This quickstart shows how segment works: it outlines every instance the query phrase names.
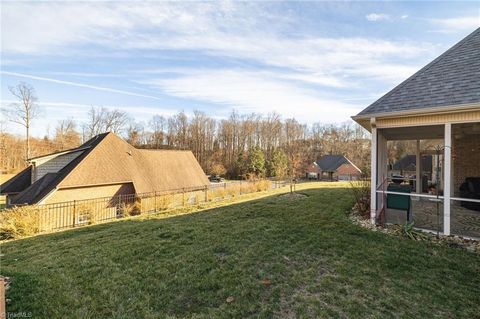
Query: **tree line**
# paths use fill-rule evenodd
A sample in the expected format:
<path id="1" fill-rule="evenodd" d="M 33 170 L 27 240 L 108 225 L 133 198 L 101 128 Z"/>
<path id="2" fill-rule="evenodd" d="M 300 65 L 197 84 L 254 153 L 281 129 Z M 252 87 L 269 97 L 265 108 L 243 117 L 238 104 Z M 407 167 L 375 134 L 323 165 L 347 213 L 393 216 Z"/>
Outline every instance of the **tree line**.
<path id="1" fill-rule="evenodd" d="M 76 147 L 90 138 L 100 133 L 110 131 L 122 136 L 126 141 L 139 148 L 191 150 L 206 173 L 225 176 L 232 178 L 286 177 L 303 176 L 307 166 L 324 154 L 338 154 L 345 155 L 366 173 L 368 173 L 370 150 L 370 141 L 365 130 L 352 122 L 337 124 L 326 124 L 318 123 L 307 125 L 299 122 L 294 118 L 282 119 L 280 114 L 272 113 L 265 115 L 255 113 L 243 114 L 233 110 L 228 118 L 219 120 L 211 117 L 200 111 L 194 111 L 190 117 L 183 111 L 171 116 L 155 115 L 146 123 L 137 121 L 126 112 L 116 109 L 107 109 L 103 107 L 92 107 L 88 112 L 86 121 L 80 123 L 70 119 L 59 121 L 56 126 L 53 135 L 42 138 L 31 138 L 27 131 L 25 137 L 13 136 L 0 126 L 0 141 L 2 160 L 1 166 L 4 171 L 17 171 L 25 166 L 25 158 Z M 15 119 L 15 111 L 25 106 L 23 97 L 16 106 L 8 109 L 9 119 Z M 36 108 L 36 95 L 26 100 L 34 101 L 33 108 Z M 28 124 L 28 129 L 35 118 L 31 117 Z M 21 118 L 22 112 L 16 115 Z M 30 93 L 35 93 L 32 87 Z"/>

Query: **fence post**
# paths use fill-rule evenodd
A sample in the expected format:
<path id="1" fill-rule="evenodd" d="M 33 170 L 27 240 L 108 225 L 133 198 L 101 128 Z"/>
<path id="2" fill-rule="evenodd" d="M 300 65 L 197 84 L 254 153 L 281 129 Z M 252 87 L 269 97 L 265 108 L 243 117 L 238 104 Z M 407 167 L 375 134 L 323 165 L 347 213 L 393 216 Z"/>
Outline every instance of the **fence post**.
<path id="1" fill-rule="evenodd" d="M 154 210 L 152 211 L 156 212 L 157 210 L 157 193 L 155 190 L 154 195 Z"/>
<path id="2" fill-rule="evenodd" d="M 224 182 L 224 189 L 225 191 L 227 187 L 227 183 L 225 182 Z"/>
<path id="3" fill-rule="evenodd" d="M 5 279 L 2 277 L 0 277 L 0 318 L 7 318 L 6 315 L 6 308 L 5 289 Z"/>
<path id="4" fill-rule="evenodd" d="M 185 207 L 185 188 L 183 188 L 182 191 L 182 207 Z"/>
<path id="5" fill-rule="evenodd" d="M 205 203 L 208 202 L 208 186 L 205 186 Z"/>
<path id="6" fill-rule="evenodd" d="M 76 200 L 74 200 L 73 203 L 73 214 L 72 227 L 75 227 L 76 215 Z"/>

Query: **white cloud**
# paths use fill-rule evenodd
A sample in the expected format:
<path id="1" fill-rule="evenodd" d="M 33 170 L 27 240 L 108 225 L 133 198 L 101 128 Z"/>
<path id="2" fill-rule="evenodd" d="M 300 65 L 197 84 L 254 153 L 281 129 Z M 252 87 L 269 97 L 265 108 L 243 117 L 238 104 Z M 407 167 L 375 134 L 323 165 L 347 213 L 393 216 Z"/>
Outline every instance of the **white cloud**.
<path id="1" fill-rule="evenodd" d="M 285 117 L 295 117 L 299 120 L 312 123 L 316 121 L 335 122 L 341 121 L 360 110 L 358 106 L 323 97 L 319 93 L 285 81 L 275 79 L 264 73 L 237 71 L 202 71 L 201 73 L 185 74 L 169 79 L 162 78 L 148 81 L 150 85 L 156 87 L 173 96 L 215 103 L 224 107 L 228 113 L 232 108 L 239 108 L 245 112 L 268 113 L 276 110 Z M 298 112 L 301 108 L 302 112 Z"/>
<path id="2" fill-rule="evenodd" d="M 406 19 L 410 16 L 408 15 L 404 14 L 406 15 L 402 15 L 401 14 L 400 19 Z"/>
<path id="3" fill-rule="evenodd" d="M 440 29 L 435 30 L 436 32 L 447 33 L 451 33 L 461 31 L 469 30 L 473 30 L 480 27 L 480 8 L 477 15 L 451 18 L 439 19 L 429 19 L 430 23 L 438 27 Z"/>
<path id="4" fill-rule="evenodd" d="M 60 80 L 52 78 L 20 73 L 0 70 L 0 74 L 8 75 L 18 77 L 55 83 L 64 85 L 80 87 L 101 91 L 105 91 L 108 92 L 121 94 L 126 95 L 141 97 L 158 100 L 163 100 L 156 96 L 142 94 L 130 91 L 122 90 L 93 85 L 83 83 L 68 81 Z"/>
<path id="5" fill-rule="evenodd" d="M 356 37 L 332 38 L 312 35 L 306 36 L 291 35 L 285 36 L 284 29 L 290 22 L 288 16 L 271 15 L 268 10 L 261 10 L 262 3 L 230 2 L 215 3 L 205 2 L 184 3 L 174 2 L 77 2 L 19 3 L 7 2 L 2 5 L 2 29 L 10 31 L 2 33 L 2 51 L 12 56 L 47 55 L 63 54 L 67 55 L 91 53 L 102 55 L 135 52 L 158 54 L 156 50 L 171 51 L 192 51 L 196 54 L 220 59 L 231 58 L 257 68 L 243 66 L 243 70 L 233 69 L 221 70 L 207 69 L 195 71 L 174 67 L 170 71 L 175 74 L 173 78 L 163 74 L 151 80 L 157 70 L 143 71 L 144 80 L 170 95 L 229 106 L 259 112 L 280 111 L 289 116 L 301 115 L 303 121 L 342 120 L 358 111 L 355 106 L 334 100 L 328 91 L 358 86 L 362 79 L 397 82 L 403 80 L 417 68 L 408 59 L 426 61 L 433 54 L 432 45 L 426 43 L 395 41 Z M 157 99 L 156 96 L 83 83 L 67 81 L 27 74 L 9 72 L 13 75 L 65 85 L 75 86 L 115 93 Z M 366 18 L 370 21 L 391 20 L 391 16 L 381 13 L 370 13 Z M 76 74 L 85 78 L 99 76 L 99 74 L 85 72 Z M 319 90 L 310 89 L 316 86 Z"/>
<path id="6" fill-rule="evenodd" d="M 371 13 L 365 16 L 368 21 L 376 22 L 377 21 L 386 21 L 391 20 L 391 19 L 390 15 L 382 13 Z"/>

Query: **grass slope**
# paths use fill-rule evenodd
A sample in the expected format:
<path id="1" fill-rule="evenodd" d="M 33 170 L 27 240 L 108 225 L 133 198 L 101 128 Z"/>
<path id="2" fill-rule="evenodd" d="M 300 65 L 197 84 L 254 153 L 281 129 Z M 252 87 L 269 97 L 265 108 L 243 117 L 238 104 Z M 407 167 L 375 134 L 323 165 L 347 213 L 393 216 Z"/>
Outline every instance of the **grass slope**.
<path id="1" fill-rule="evenodd" d="M 335 317 L 342 318 L 365 317 L 421 317 L 478 318 L 480 311 L 480 257 L 471 253 L 393 237 L 365 230 L 351 224 L 345 216 L 352 204 L 349 190 L 344 188 L 322 188 L 301 191 L 309 197 L 292 200 L 277 195 L 257 200 L 166 219 L 134 219 L 16 241 L 3 244 L 1 274 L 13 277 L 8 296 L 12 300 L 8 312 L 30 312 L 34 318 L 162 318 L 168 317 L 207 318 Z M 233 302 L 225 302 L 232 295 Z"/>

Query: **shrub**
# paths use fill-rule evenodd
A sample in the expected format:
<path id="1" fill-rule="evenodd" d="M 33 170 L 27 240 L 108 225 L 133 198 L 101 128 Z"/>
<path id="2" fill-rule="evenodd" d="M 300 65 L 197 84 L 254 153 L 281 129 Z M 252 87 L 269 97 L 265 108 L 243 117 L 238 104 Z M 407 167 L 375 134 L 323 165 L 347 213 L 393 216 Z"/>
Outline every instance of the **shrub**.
<path id="1" fill-rule="evenodd" d="M 369 218 L 370 214 L 370 182 L 367 178 L 363 178 L 356 181 L 350 181 L 351 188 L 355 201 L 354 211 L 360 216 L 365 219 Z"/>
<path id="2" fill-rule="evenodd" d="M 76 207 L 75 215 L 76 214 L 77 215 L 76 219 L 75 224 L 84 225 L 90 225 L 95 223 L 96 221 L 96 216 L 94 207 L 92 207 L 92 204 L 88 204 L 84 203 L 86 204 L 81 204 Z"/>
<path id="3" fill-rule="evenodd" d="M 207 194 L 208 194 L 208 201 L 211 201 L 215 199 L 220 198 L 222 199 L 225 198 L 228 193 L 227 189 L 219 188 L 217 189 L 210 190 Z"/>
<path id="4" fill-rule="evenodd" d="M 174 195 L 169 194 L 165 194 L 163 195 L 157 196 L 156 201 L 155 210 L 158 211 L 164 210 L 168 209 L 173 202 L 174 200 Z"/>
<path id="5" fill-rule="evenodd" d="M 141 214 L 141 203 L 138 201 L 136 201 L 132 203 L 126 203 L 124 202 L 120 203 L 119 207 L 118 208 L 120 216 L 121 217 L 136 216 Z"/>
<path id="6" fill-rule="evenodd" d="M 269 190 L 271 187 L 271 182 L 268 180 L 262 180 L 255 183 L 255 187 L 257 192 Z"/>
<path id="7" fill-rule="evenodd" d="M 34 206 L 21 206 L 2 211 L 0 214 L 0 240 L 13 239 L 19 238 L 36 234 L 39 232 L 40 216 L 40 209 Z"/>

